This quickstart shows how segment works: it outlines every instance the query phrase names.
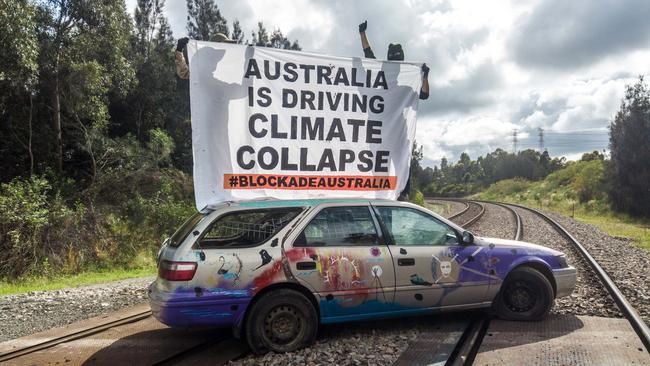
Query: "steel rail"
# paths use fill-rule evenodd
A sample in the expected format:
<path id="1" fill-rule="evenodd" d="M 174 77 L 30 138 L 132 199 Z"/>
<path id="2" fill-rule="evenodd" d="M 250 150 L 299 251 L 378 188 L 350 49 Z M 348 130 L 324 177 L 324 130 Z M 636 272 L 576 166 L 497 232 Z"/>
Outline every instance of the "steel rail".
<path id="1" fill-rule="evenodd" d="M 517 204 L 508 203 L 507 205 L 518 207 L 527 210 L 536 214 L 553 226 L 563 236 L 569 240 L 578 250 L 581 255 L 595 272 L 630 324 L 639 337 L 646 348 L 650 353 L 650 329 L 631 304 L 627 300 L 623 294 L 606 272 L 591 255 L 584 246 L 561 225 L 556 221 L 547 215 L 536 209 Z"/>
<path id="2" fill-rule="evenodd" d="M 467 201 L 467 203 L 472 204 L 478 205 L 480 208 L 480 210 L 478 214 L 470 219 L 466 222 L 460 225 L 461 227 L 465 227 L 473 224 L 481 218 L 485 212 L 485 206 L 482 204 L 478 202 L 471 201 Z"/>
<path id="3" fill-rule="evenodd" d="M 489 326 L 490 318 L 488 315 L 481 315 L 471 321 L 450 356 L 445 363 L 445 366 L 465 366 L 472 365 L 478 351 Z"/>
<path id="4" fill-rule="evenodd" d="M 472 224 L 479 220 L 485 211 L 485 207 L 481 203 L 473 201 L 463 199 L 459 198 L 442 198 L 432 197 L 430 198 L 424 198 L 429 200 L 444 201 L 456 202 L 465 204 L 466 206 L 464 209 L 450 216 L 446 217 L 449 221 L 450 220 L 457 218 L 468 212 L 470 209 L 471 204 L 479 205 L 480 209 L 479 213 L 466 222 L 458 226 L 464 227 Z"/>
<path id="5" fill-rule="evenodd" d="M 142 312 L 107 322 L 85 329 L 67 334 L 48 340 L 0 354 L 0 362 L 3 362 L 22 356 L 42 350 L 50 348 L 63 343 L 83 338 L 109 329 L 113 327 L 135 322 L 147 318 L 151 315 L 151 311 L 147 310 Z"/>

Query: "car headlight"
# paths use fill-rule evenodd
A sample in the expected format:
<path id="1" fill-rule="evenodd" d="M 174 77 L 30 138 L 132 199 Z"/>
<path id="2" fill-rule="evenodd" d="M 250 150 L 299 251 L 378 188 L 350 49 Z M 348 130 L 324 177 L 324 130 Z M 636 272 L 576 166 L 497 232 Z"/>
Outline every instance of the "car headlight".
<path id="1" fill-rule="evenodd" d="M 569 267 L 568 263 L 567 262 L 566 257 L 563 253 L 563 255 L 556 256 L 557 261 L 560 268 L 565 268 Z"/>

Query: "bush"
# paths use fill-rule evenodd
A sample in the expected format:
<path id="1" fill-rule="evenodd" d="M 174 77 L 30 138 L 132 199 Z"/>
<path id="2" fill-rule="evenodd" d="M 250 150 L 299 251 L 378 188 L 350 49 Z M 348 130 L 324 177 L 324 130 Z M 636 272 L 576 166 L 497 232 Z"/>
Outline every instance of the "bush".
<path id="1" fill-rule="evenodd" d="M 85 209 L 83 205 L 77 204 L 73 207 L 68 207 L 58 193 L 53 193 L 52 188 L 48 181 L 40 176 L 25 180 L 17 178 L 8 183 L 0 185 L 0 276 L 13 278 L 26 273 L 49 273 L 53 267 L 60 268 L 66 263 L 66 256 L 78 257 L 73 253 L 69 253 L 72 248 L 78 247 L 80 237 L 78 231 Z"/>
<path id="2" fill-rule="evenodd" d="M 418 190 L 415 190 L 415 195 L 414 193 L 412 200 L 411 198 L 411 203 L 413 203 L 421 206 L 424 207 L 424 202 L 425 204 L 424 197 L 424 196 L 422 192 Z"/>

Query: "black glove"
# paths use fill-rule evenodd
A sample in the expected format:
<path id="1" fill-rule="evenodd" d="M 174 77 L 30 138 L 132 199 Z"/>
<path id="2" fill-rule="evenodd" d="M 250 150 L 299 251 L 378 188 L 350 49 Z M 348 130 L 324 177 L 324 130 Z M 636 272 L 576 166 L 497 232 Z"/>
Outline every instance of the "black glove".
<path id="1" fill-rule="evenodd" d="M 184 38 L 180 38 L 177 43 L 176 51 L 181 52 L 186 46 L 189 41 L 189 38 L 187 37 L 182 37 Z"/>
<path id="2" fill-rule="evenodd" d="M 428 72 L 429 74 L 430 68 L 425 64 L 427 63 L 423 63 L 421 69 L 423 73 L 425 78 L 428 77 Z"/>
<path id="3" fill-rule="evenodd" d="M 359 33 L 362 33 L 366 31 L 367 27 L 367 20 L 362 23 L 360 23 L 358 27 L 359 27 Z"/>

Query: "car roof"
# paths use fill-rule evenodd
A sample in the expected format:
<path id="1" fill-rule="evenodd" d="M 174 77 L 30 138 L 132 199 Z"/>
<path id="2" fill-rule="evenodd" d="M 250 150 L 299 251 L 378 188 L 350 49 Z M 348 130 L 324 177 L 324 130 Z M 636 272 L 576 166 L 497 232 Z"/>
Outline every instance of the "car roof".
<path id="1" fill-rule="evenodd" d="M 403 203 L 398 201 L 383 199 L 372 199 L 350 198 L 334 198 L 332 199 L 308 199 L 292 200 L 270 199 L 232 202 L 228 204 L 231 206 L 237 207 L 262 208 L 285 207 L 311 207 L 327 203 L 354 204 L 367 204 L 368 202 L 387 203 Z M 219 206 L 209 206 L 208 209 L 211 210 L 215 209 Z"/>

